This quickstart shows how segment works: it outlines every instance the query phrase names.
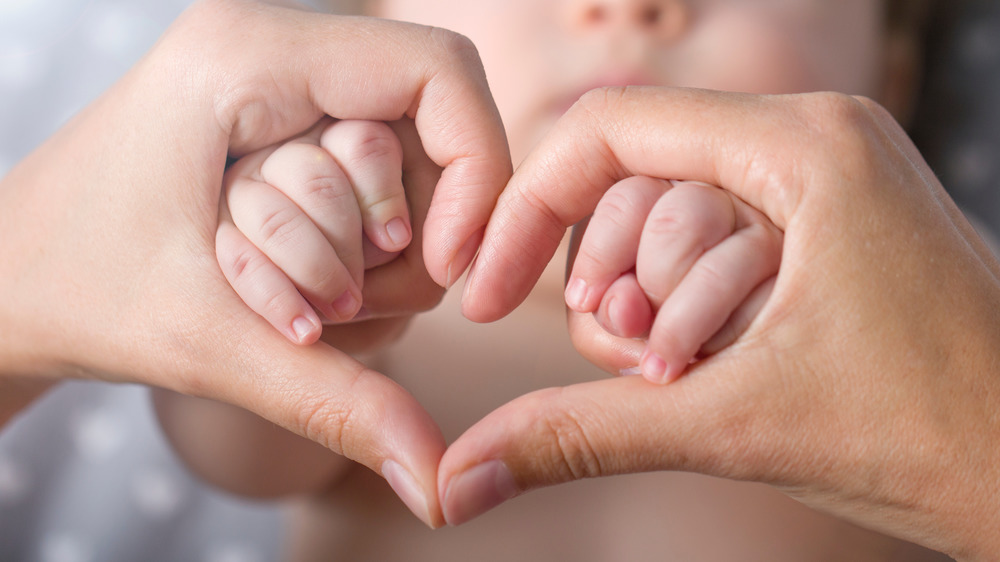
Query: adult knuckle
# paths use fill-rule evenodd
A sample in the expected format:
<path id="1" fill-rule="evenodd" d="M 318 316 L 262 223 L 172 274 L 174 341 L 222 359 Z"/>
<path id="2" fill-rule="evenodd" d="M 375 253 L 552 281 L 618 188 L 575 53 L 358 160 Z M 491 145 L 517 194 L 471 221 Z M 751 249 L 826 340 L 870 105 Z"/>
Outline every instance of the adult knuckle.
<path id="1" fill-rule="evenodd" d="M 602 476 L 606 474 L 600 457 L 589 435 L 585 424 L 579 414 L 570 408 L 551 412 L 545 419 L 545 429 L 549 435 L 553 449 L 553 457 L 560 464 L 554 469 L 560 472 L 566 477 L 576 480 L 586 478 Z"/>
<path id="2" fill-rule="evenodd" d="M 294 419 L 295 426 L 293 429 L 306 438 L 319 443 L 335 452 L 351 456 L 354 449 L 356 420 L 359 414 L 352 400 L 338 400 L 307 396 L 302 398 Z M 340 375 L 351 378 L 346 382 L 346 393 L 359 384 L 364 377 L 364 368 L 358 368 Z"/>
<path id="3" fill-rule="evenodd" d="M 481 64 L 478 49 L 472 40 L 466 36 L 453 31 L 438 27 L 430 27 L 428 30 L 431 40 L 441 49 L 442 53 L 464 64 L 472 63 L 475 64 Z"/>
<path id="4" fill-rule="evenodd" d="M 543 195 L 533 190 L 522 187 L 518 193 L 518 197 L 535 213 L 541 217 L 541 223 L 548 224 L 558 224 L 568 228 L 572 223 L 564 217 L 546 201 Z M 530 248 L 525 248 L 526 252 Z"/>
<path id="5" fill-rule="evenodd" d="M 863 152 L 869 149 L 869 133 L 874 124 L 869 108 L 857 98 L 844 94 L 828 92 L 814 94 L 808 97 L 804 107 L 806 120 L 810 125 L 814 136 L 821 146 L 829 148 L 829 144 L 849 150 L 853 153 Z"/>
<path id="6" fill-rule="evenodd" d="M 593 116 L 603 116 L 625 97 L 626 88 L 605 86 L 592 89 L 584 93 L 577 101 L 574 105 L 575 111 L 581 112 Z"/>

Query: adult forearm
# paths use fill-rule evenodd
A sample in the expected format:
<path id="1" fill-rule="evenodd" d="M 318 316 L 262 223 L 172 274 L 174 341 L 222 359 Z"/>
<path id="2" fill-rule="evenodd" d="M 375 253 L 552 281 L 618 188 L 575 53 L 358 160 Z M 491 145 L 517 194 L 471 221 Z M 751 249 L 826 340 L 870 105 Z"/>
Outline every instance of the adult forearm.
<path id="1" fill-rule="evenodd" d="M 26 164 L 22 164 L 0 181 L 0 268 L 0 327 L 0 428 L 55 383 L 55 379 L 47 377 L 67 368 L 60 367 L 50 360 L 46 360 L 41 348 L 46 339 L 32 333 L 29 325 L 22 320 L 30 295 L 22 295 L 13 281 L 26 275 L 23 253 L 14 250 L 23 247 L 37 252 L 42 251 L 27 244 L 31 241 L 22 239 L 23 233 L 10 227 L 15 223 L 12 216 L 18 212 L 15 183 L 22 187 L 30 181 L 31 174 Z"/>

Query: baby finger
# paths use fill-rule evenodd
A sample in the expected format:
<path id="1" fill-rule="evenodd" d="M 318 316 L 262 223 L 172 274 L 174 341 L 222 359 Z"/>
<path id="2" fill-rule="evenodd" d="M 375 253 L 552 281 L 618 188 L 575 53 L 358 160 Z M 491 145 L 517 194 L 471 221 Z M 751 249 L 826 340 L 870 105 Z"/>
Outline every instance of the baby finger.
<path id="1" fill-rule="evenodd" d="M 607 289 L 623 274 L 633 269 L 644 223 L 647 215 L 668 187 L 667 182 L 647 177 L 635 176 L 624 180 L 611 187 L 602 197 L 588 223 L 573 262 L 572 273 L 567 283 L 565 298 L 568 307 L 578 312 L 593 312 L 597 310 Z"/>
<path id="2" fill-rule="evenodd" d="M 380 248 L 388 252 L 397 252 L 405 249 L 412 239 L 412 229 L 406 195 L 402 182 L 402 146 L 392 129 L 387 124 L 375 121 L 344 120 L 333 123 L 322 134 L 320 143 L 338 162 L 353 186 L 360 208 L 365 233 Z"/>

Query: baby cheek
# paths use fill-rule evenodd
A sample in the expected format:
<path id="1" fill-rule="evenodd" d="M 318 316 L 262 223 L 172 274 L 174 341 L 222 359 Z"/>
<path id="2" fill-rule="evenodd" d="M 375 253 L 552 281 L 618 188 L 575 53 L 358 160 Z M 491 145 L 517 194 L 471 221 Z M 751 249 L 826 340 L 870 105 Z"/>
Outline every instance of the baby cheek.
<path id="1" fill-rule="evenodd" d="M 685 86 L 763 94 L 788 93 L 829 89 L 815 62 L 810 60 L 811 51 L 796 41 L 790 32 L 747 17 L 720 21 L 692 37 L 686 64 L 689 71 Z"/>

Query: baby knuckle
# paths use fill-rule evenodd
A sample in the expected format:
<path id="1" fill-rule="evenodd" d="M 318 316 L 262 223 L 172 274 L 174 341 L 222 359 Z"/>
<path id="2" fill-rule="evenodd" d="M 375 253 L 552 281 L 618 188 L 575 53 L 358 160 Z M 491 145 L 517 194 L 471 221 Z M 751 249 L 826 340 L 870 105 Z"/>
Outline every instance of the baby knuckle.
<path id="1" fill-rule="evenodd" d="M 704 291 L 711 293 L 722 293 L 732 282 L 729 276 L 724 271 L 720 270 L 720 267 L 711 262 L 701 263 L 696 273 L 698 284 L 702 286 Z"/>
<path id="2" fill-rule="evenodd" d="M 310 208 L 315 209 L 333 209 L 342 212 L 346 209 L 352 209 L 356 204 L 355 192 L 336 179 L 328 176 L 312 176 L 299 186 L 303 197 Z"/>
<path id="3" fill-rule="evenodd" d="M 251 279 L 255 277 L 257 272 L 265 265 L 266 259 L 261 253 L 249 248 L 240 248 L 222 254 L 220 251 L 220 260 L 225 268 L 230 271 L 235 284 L 247 278 Z"/>
<path id="4" fill-rule="evenodd" d="M 259 228 L 259 232 L 264 246 L 270 247 L 274 247 L 283 245 L 293 238 L 298 228 L 304 220 L 302 215 L 294 210 L 289 208 L 280 208 L 264 215 L 261 220 Z"/>
<path id="5" fill-rule="evenodd" d="M 612 188 L 604 194 L 595 213 L 603 219 L 612 221 L 615 226 L 624 226 L 629 219 L 633 216 L 636 203 L 627 190 Z"/>
<path id="6" fill-rule="evenodd" d="M 348 160 L 355 162 L 376 162 L 381 163 L 387 160 L 401 160 L 402 147 L 398 139 L 390 128 L 385 123 L 370 121 L 354 121 L 350 122 L 341 122 L 342 130 L 345 135 L 343 144 L 347 147 L 346 151 Z"/>
<path id="7" fill-rule="evenodd" d="M 328 261 L 313 259 L 299 265 L 301 269 L 296 272 L 295 278 L 298 283 L 309 288 L 310 293 L 323 300 L 331 300 L 341 294 L 348 288 L 350 276 L 348 272 L 339 267 L 331 266 Z"/>
<path id="8" fill-rule="evenodd" d="M 656 213 L 648 219 L 644 229 L 647 233 L 656 237 L 671 239 L 696 237 L 702 229 L 702 222 L 694 211 L 687 206 L 664 206 L 656 209 Z"/>
<path id="9" fill-rule="evenodd" d="M 289 170 L 295 170 L 295 176 L 311 178 L 330 176 L 330 167 L 335 165 L 331 156 L 322 148 L 316 145 L 303 142 L 289 142 L 279 147 L 272 152 L 261 165 L 261 174 L 266 180 L 271 181 L 289 176 Z"/>

